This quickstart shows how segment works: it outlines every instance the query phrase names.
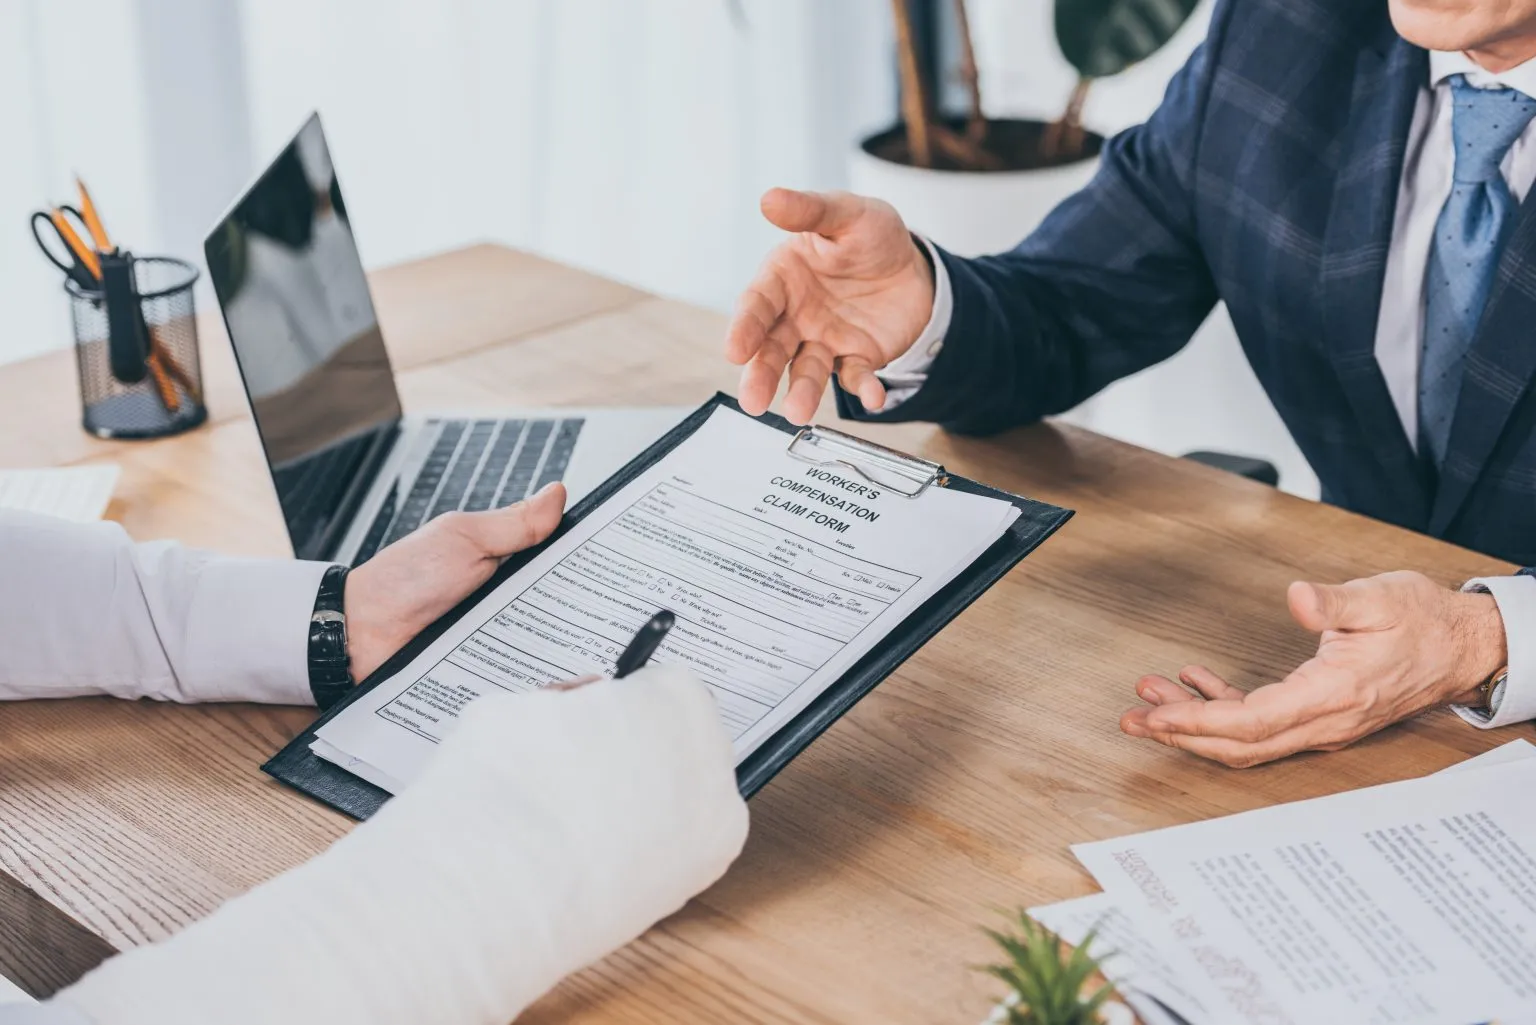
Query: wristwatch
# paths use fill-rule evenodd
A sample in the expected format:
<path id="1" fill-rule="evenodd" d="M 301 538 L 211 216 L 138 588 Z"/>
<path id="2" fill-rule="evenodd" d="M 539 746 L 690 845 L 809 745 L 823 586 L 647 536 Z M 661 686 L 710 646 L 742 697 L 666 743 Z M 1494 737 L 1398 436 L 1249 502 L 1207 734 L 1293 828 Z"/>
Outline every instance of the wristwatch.
<path id="1" fill-rule="evenodd" d="M 1506 665 L 1492 674 L 1479 685 L 1476 704 L 1463 706 L 1485 719 L 1492 719 L 1496 714 L 1502 701 L 1509 674 L 1509 667 Z M 1464 593 L 1491 594 L 1490 590 L 1484 585 L 1468 581 L 1461 589 Z"/>
<path id="2" fill-rule="evenodd" d="M 1478 692 L 1478 702 L 1474 709 L 1490 719 L 1496 714 L 1501 703 L 1509 673 L 1509 668 L 1505 666 L 1491 676 L 1480 685 Z"/>
<path id="3" fill-rule="evenodd" d="M 350 669 L 344 600 L 347 566 L 333 565 L 326 570 L 321 580 L 309 626 L 308 659 L 309 682 L 317 706 L 322 710 L 328 709 L 342 699 L 353 685 Z"/>

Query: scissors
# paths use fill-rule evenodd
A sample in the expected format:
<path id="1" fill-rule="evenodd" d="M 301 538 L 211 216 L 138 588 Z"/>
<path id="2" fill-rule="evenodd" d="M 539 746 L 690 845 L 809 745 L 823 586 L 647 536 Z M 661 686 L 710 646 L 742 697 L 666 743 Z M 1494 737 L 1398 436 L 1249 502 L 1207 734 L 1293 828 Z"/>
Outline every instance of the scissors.
<path id="1" fill-rule="evenodd" d="M 83 181 L 77 175 L 75 182 L 80 201 L 79 207 L 63 204 L 46 211 L 37 211 L 31 217 L 31 228 L 35 241 L 46 257 L 82 289 L 93 291 L 99 290 L 102 276 L 99 255 L 115 253 L 116 249 L 106 231 L 93 200 Z M 89 236 L 92 245 L 86 245 L 82 236 Z M 65 260 L 58 255 L 59 246 L 63 249 Z M 45 233 L 51 237 L 52 242 L 44 242 Z M 48 226 L 40 231 L 40 221 Z"/>
<path id="2" fill-rule="evenodd" d="M 78 208 L 65 204 L 47 211 L 40 210 L 32 213 L 30 225 L 34 240 L 47 259 L 83 290 L 96 291 L 100 289 L 101 269 L 98 254 L 82 240 L 82 233 L 92 235 L 86 216 Z M 61 247 L 64 255 L 58 255 Z"/>

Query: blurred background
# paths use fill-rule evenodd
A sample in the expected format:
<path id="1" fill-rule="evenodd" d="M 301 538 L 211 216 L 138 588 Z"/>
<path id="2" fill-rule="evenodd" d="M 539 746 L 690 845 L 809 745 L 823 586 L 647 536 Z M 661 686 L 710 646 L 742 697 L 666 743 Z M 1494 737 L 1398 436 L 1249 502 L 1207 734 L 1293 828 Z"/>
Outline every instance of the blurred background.
<path id="1" fill-rule="evenodd" d="M 486 239 L 529 250 L 664 294 L 726 311 L 777 235 L 757 214 L 757 197 L 766 187 L 846 188 L 857 141 L 897 119 L 896 60 L 889 0 L 0 0 L 0 309 L 0 363 L 69 346 L 72 337 L 57 274 L 38 255 L 26 230 L 27 215 L 46 200 L 69 197 L 75 172 L 85 176 L 115 235 L 201 263 L 202 236 L 251 176 L 284 144 L 311 108 L 321 111 L 366 263 L 375 267 Z M 1286 490 L 1315 497 L 1316 483 L 1247 367 L 1224 313 L 1218 311 L 1180 357 L 1109 389 L 1068 419 L 1167 453 L 1210 448 L 1265 457 L 1279 465 Z M 988 115 L 1056 118 L 1077 78 L 1056 47 L 1050 0 L 970 0 L 971 27 Z M 1206 29 L 1209 0 L 1153 58 L 1094 86 L 1082 115 L 1087 127 L 1107 134 L 1144 120 Z M 947 108 L 963 110 L 954 23 L 947 0 L 912 0 Z"/>

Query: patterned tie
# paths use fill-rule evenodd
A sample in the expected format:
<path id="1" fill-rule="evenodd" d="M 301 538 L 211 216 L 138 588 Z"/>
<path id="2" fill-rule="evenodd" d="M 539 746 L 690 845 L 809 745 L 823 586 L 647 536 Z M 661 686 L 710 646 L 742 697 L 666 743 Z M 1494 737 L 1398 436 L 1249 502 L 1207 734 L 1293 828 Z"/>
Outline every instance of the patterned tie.
<path id="1" fill-rule="evenodd" d="M 1438 469 L 1443 465 L 1463 375 L 1463 366 L 1485 306 L 1507 233 L 1515 218 L 1517 205 L 1499 169 L 1504 156 L 1536 114 L 1536 100 L 1510 88 L 1481 89 L 1468 85 L 1462 75 L 1451 77 L 1455 157 L 1452 191 L 1439 216 L 1431 246 L 1425 284 L 1425 322 L 1419 378 L 1419 451 Z"/>

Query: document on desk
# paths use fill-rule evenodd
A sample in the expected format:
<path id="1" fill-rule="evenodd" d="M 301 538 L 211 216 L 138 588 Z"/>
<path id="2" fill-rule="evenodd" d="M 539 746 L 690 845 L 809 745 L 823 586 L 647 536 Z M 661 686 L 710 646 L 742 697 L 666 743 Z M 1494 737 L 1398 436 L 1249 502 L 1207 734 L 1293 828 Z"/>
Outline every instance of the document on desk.
<path id="1" fill-rule="evenodd" d="M 591 673 L 607 674 L 637 628 L 662 607 L 678 619 L 654 660 L 688 667 L 712 688 L 740 761 L 775 733 L 915 610 L 1000 538 L 1020 513 L 1009 502 L 936 487 L 907 498 L 843 468 L 805 462 L 788 454 L 786 434 L 723 407 L 693 434 L 503 583 L 396 675 L 364 695 L 317 731 L 314 753 L 393 793 L 416 776 L 469 701 L 497 691 L 519 692 Z"/>
<path id="2" fill-rule="evenodd" d="M 37 1001 L 18 986 L 3 976 L 0 976 L 0 1006 L 13 1005 L 35 1005 Z"/>
<path id="3" fill-rule="evenodd" d="M 0 470 L 0 509 L 10 509 L 47 515 L 79 522 L 91 522 L 101 519 L 109 504 L 120 474 L 120 468 L 113 463 L 77 467 Z"/>
<path id="4" fill-rule="evenodd" d="M 1536 1020 L 1536 760 L 1528 744 L 1514 744 L 1434 776 L 1075 847 L 1074 852 L 1105 889 L 1107 899 L 1162 937 L 1175 936 L 1180 950 L 1170 957 L 1184 989 L 1218 1005 L 1206 1019 L 1168 1001 L 1193 1021 L 1309 1025 L 1326 1022 L 1432 1025 L 1498 1020 L 1504 1023 Z"/>
<path id="5" fill-rule="evenodd" d="M 1072 946 L 1079 946 L 1093 936 L 1088 953 L 1101 960 L 1102 973 L 1125 995 L 1135 992 L 1148 994 L 1194 1025 L 1219 1020 L 1212 1013 L 1223 1005 L 1223 1000 L 1188 952 L 1169 931 L 1168 927 L 1132 902 L 1121 902 L 1109 893 L 1101 893 L 1028 910 L 1030 916 Z"/>
<path id="6" fill-rule="evenodd" d="M 1194 956 L 1191 949 L 1177 939 L 1165 917 L 1154 917 L 1141 893 L 1119 895 L 1101 893 L 1030 909 L 1028 914 L 1073 946 L 1081 945 L 1092 932 L 1096 937 L 1091 952 L 1106 956 L 1103 973 L 1132 1000 L 1132 993 L 1147 993 L 1192 1025 L 1235 1020 L 1236 1013 Z M 1480 768 L 1536 757 L 1536 746 L 1521 738 L 1447 768 L 1445 774 Z M 1144 1019 L 1152 1016 L 1138 1008 Z"/>

